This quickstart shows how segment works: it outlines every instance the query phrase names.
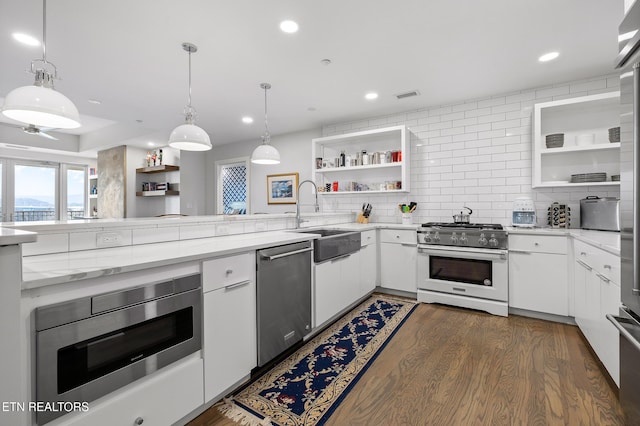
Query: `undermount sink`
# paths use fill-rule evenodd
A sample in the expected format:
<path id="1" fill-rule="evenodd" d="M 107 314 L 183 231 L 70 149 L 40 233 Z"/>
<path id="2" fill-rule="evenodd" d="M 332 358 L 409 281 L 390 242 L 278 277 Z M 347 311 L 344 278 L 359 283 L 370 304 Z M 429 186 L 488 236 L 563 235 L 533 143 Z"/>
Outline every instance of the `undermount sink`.
<path id="1" fill-rule="evenodd" d="M 321 237 L 313 241 L 314 255 L 314 262 L 319 263 L 356 252 L 361 248 L 361 233 L 357 231 L 342 230 L 321 228 L 319 229 L 299 229 L 294 232 L 318 234 Z"/>

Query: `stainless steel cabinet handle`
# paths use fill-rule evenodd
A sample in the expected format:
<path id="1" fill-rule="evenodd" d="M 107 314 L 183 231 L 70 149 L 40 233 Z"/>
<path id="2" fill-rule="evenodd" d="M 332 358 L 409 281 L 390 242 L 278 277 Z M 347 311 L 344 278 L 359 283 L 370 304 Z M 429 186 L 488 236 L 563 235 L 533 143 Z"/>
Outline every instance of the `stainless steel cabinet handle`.
<path id="1" fill-rule="evenodd" d="M 634 159 L 633 164 L 633 237 L 634 244 L 633 251 L 633 283 L 632 294 L 640 294 L 640 285 L 639 281 L 640 277 L 639 264 L 638 260 L 640 255 L 640 231 L 639 227 L 640 203 L 640 186 L 638 180 L 640 180 L 640 150 L 638 136 L 640 132 L 640 63 L 634 63 L 632 67 L 633 71 L 633 133 L 633 138 L 632 142 Z"/>
<path id="2" fill-rule="evenodd" d="M 596 274 L 599 278 L 607 283 L 611 282 L 610 281 L 608 278 L 599 273 L 596 273 Z"/>
<path id="3" fill-rule="evenodd" d="M 227 276 L 233 273 L 233 270 L 232 269 L 228 269 L 225 271 L 225 275 L 227 275 Z"/>
<path id="4" fill-rule="evenodd" d="M 224 287 L 225 290 L 229 290 L 250 284 L 253 281 L 249 280 L 244 280 L 246 281 L 243 281 L 229 285 Z"/>
<path id="5" fill-rule="evenodd" d="M 532 254 L 532 252 L 523 250 L 519 250 L 509 249 L 509 253 L 517 253 L 528 254 Z"/>
<path id="6" fill-rule="evenodd" d="M 416 247 L 418 245 L 415 243 L 401 243 L 402 246 Z"/>
<path id="7" fill-rule="evenodd" d="M 612 266 L 610 265 L 606 265 L 605 263 L 604 267 L 605 269 L 609 269 L 610 271 L 612 268 Z"/>
<path id="8" fill-rule="evenodd" d="M 593 268 L 584 262 L 580 260 L 577 260 L 575 261 L 584 267 L 588 270 L 591 271 Z"/>
<path id="9" fill-rule="evenodd" d="M 272 256 L 261 256 L 264 258 L 270 261 L 281 258 L 301 253 L 308 252 L 314 250 L 311 248 L 306 248 L 304 249 L 296 250 Z"/>
<path id="10" fill-rule="evenodd" d="M 140 425 L 143 424 L 144 420 L 142 417 L 137 417 L 139 418 L 136 418 L 134 422 L 136 425 Z"/>
<path id="11" fill-rule="evenodd" d="M 620 324 L 620 321 L 625 322 L 624 318 L 617 317 L 610 314 L 606 314 L 606 318 L 617 328 L 621 336 L 625 337 L 636 349 L 636 350 L 640 351 L 640 342 L 627 330 Z"/>
<path id="12" fill-rule="evenodd" d="M 538 242 L 534 242 L 534 246 L 539 246 L 539 243 Z"/>
<path id="13" fill-rule="evenodd" d="M 581 252 L 580 255 L 582 256 L 586 256 L 586 252 Z"/>

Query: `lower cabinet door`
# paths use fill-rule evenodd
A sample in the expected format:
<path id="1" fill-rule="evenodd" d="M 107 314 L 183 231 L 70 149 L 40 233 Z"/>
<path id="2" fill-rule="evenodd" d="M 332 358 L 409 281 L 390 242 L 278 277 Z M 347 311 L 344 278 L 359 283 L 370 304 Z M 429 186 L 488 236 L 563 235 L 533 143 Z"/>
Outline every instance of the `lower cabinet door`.
<path id="1" fill-rule="evenodd" d="M 320 326 L 333 316 L 340 311 L 343 301 L 346 297 L 342 282 L 340 259 L 332 261 L 328 261 L 314 265 L 315 273 L 315 327 Z"/>
<path id="2" fill-rule="evenodd" d="M 376 244 L 370 244 L 361 248 L 360 253 L 360 295 L 361 297 L 375 289 L 377 277 L 377 265 Z"/>
<path id="3" fill-rule="evenodd" d="M 599 316 L 601 335 L 599 342 L 601 345 L 601 349 L 598 355 L 617 385 L 619 386 L 619 332 L 606 318 L 606 314 L 618 315 L 621 302 L 621 298 L 620 287 L 612 281 L 600 279 L 600 318 Z"/>
<path id="4" fill-rule="evenodd" d="M 568 273 L 567 256 L 562 254 L 555 254 L 528 252 L 511 252 L 509 256 L 509 306 L 516 308 L 565 316 L 569 315 L 568 280 Z"/>
<path id="5" fill-rule="evenodd" d="M 257 366 L 256 305 L 256 290 L 254 281 L 249 281 L 213 291 L 204 294 L 204 385 L 206 402 L 218 397 L 227 389 L 249 374 L 253 368 Z"/>
<path id="6" fill-rule="evenodd" d="M 380 243 L 381 270 L 381 286 L 387 288 L 415 293 L 417 290 L 416 275 L 417 277 L 417 249 L 415 245 L 406 245 L 394 243 Z"/>
<path id="7" fill-rule="evenodd" d="M 203 368 L 202 358 L 190 358 L 185 361 L 179 361 L 155 373 L 151 377 L 139 380 L 143 383 L 138 385 L 134 384 L 106 396 L 94 402 L 89 402 L 89 411 L 76 415 L 72 414 L 53 420 L 49 425 L 82 426 L 88 425 L 95 426 L 136 425 L 170 425 L 176 422 L 204 403 L 202 382 Z"/>

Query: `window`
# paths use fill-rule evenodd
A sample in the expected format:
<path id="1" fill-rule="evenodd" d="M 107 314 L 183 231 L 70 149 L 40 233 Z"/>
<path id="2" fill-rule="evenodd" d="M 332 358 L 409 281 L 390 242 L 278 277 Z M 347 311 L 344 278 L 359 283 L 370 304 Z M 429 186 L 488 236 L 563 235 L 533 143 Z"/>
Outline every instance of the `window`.
<path id="1" fill-rule="evenodd" d="M 0 159 L 0 221 L 11 221 L 15 222 L 28 221 L 64 220 L 85 216 L 87 185 L 86 166 L 26 160 Z"/>
<path id="2" fill-rule="evenodd" d="M 234 159 L 216 162 L 217 170 L 217 210 L 218 214 L 246 214 L 249 210 L 249 171 L 248 158 Z"/>
<path id="3" fill-rule="evenodd" d="M 57 166 L 33 163 L 22 164 L 18 163 L 14 167 L 14 204 L 13 221 L 37 221 L 54 220 L 58 219 L 57 198 Z"/>

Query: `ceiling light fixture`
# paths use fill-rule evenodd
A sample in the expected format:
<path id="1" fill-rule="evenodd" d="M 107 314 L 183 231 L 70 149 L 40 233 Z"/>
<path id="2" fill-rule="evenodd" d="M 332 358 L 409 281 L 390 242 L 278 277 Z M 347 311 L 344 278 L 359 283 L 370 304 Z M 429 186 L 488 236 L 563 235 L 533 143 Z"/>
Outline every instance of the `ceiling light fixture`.
<path id="1" fill-rule="evenodd" d="M 270 140 L 270 135 L 268 130 L 267 111 L 267 92 L 272 86 L 268 83 L 263 83 L 259 85 L 265 92 L 265 132 L 262 138 L 262 144 L 257 147 L 253 152 L 251 158 L 251 162 L 256 164 L 271 165 L 280 163 L 280 154 L 276 148 L 269 144 Z"/>
<path id="2" fill-rule="evenodd" d="M 40 41 L 33 37 L 29 35 L 22 33 L 13 33 L 12 36 L 15 40 L 23 44 L 34 47 L 39 46 L 40 46 Z"/>
<path id="3" fill-rule="evenodd" d="M 57 78 L 57 67 L 46 60 L 46 0 L 43 0 L 43 39 L 42 43 L 43 51 L 42 59 L 36 59 L 31 62 L 30 72 L 36 75 L 34 85 L 16 88 L 7 94 L 2 109 L 2 114 L 12 119 L 28 124 L 46 127 L 67 129 L 76 128 L 81 126 L 78 110 L 71 100 L 62 94 L 54 90 L 53 80 Z"/>
<path id="4" fill-rule="evenodd" d="M 291 20 L 285 20 L 280 23 L 280 28 L 283 32 L 291 34 L 291 33 L 295 33 L 298 31 L 299 27 L 297 23 Z"/>
<path id="5" fill-rule="evenodd" d="M 553 51 L 555 52 L 550 52 L 543 55 L 538 58 L 539 61 L 542 62 L 547 62 L 555 59 L 558 58 L 559 54 L 559 52 L 557 52 Z"/>
<path id="6" fill-rule="evenodd" d="M 92 104 L 100 105 L 101 103 L 101 101 L 100 100 L 91 98 L 92 99 L 88 99 L 88 102 Z"/>
<path id="7" fill-rule="evenodd" d="M 250 124 L 254 122 L 253 118 L 246 116 L 242 118 L 242 122 L 246 124 Z"/>
<path id="8" fill-rule="evenodd" d="M 189 59 L 189 88 L 188 103 L 184 110 L 185 118 L 186 123 L 175 128 L 172 132 L 169 139 L 169 147 L 187 151 L 203 151 L 210 150 L 212 147 L 209 135 L 202 128 L 198 127 L 195 123 L 197 113 L 191 104 L 191 54 L 197 52 L 197 47 L 193 44 L 185 42 L 181 47 L 188 53 Z"/>
<path id="9" fill-rule="evenodd" d="M 368 100 L 374 100 L 378 98 L 378 94 L 374 92 L 370 92 L 365 95 L 365 98 Z"/>

